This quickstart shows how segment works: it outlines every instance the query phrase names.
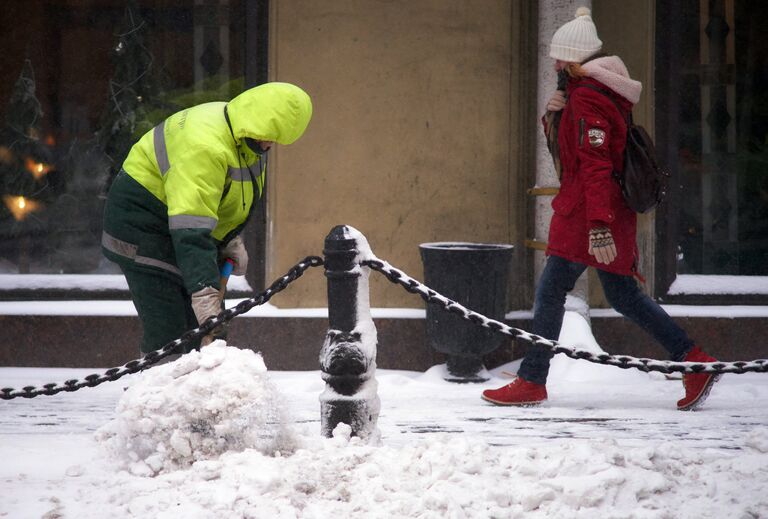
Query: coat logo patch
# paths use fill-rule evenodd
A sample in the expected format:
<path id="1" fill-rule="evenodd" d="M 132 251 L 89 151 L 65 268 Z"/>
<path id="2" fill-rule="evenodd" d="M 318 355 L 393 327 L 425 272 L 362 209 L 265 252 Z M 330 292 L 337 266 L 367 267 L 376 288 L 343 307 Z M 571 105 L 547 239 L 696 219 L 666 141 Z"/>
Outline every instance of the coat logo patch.
<path id="1" fill-rule="evenodd" d="M 596 128 L 590 128 L 588 131 L 589 144 L 593 147 L 599 147 L 604 143 L 605 139 L 605 133 L 603 130 Z"/>

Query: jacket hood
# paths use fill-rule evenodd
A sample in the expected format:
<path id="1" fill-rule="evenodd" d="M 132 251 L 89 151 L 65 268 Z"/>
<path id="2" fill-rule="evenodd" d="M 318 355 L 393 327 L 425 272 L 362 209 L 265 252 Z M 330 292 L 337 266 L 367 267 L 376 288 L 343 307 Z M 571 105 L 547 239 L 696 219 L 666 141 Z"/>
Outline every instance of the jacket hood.
<path id="1" fill-rule="evenodd" d="M 302 136 L 312 116 L 312 104 L 309 95 L 297 86 L 288 83 L 272 82 L 255 87 L 245 91 L 227 103 L 227 110 L 235 137 L 239 141 L 246 137 L 258 140 L 273 141 L 283 145 L 291 144 Z"/>
<path id="2" fill-rule="evenodd" d="M 618 94 L 630 101 L 634 106 L 639 100 L 642 89 L 642 84 L 638 81 L 631 79 L 624 63 L 618 56 L 606 56 L 589 61 L 581 66 L 586 75 L 598 81 Z"/>

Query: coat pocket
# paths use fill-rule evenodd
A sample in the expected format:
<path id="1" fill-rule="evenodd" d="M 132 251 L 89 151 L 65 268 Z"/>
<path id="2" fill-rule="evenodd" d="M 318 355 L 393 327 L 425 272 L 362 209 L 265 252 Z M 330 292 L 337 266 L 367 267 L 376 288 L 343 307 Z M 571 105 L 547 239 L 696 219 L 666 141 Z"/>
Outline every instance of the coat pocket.
<path id="1" fill-rule="evenodd" d="M 555 213 L 561 215 L 566 216 L 570 215 L 579 204 L 582 198 L 579 193 L 576 193 L 572 191 L 562 191 L 553 199 L 553 200 L 551 205 Z"/>

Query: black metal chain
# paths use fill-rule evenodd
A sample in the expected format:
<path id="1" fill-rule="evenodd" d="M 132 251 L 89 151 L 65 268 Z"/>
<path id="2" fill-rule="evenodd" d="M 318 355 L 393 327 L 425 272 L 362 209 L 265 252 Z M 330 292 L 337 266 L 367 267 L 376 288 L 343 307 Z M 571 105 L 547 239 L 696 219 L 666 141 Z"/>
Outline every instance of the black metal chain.
<path id="1" fill-rule="evenodd" d="M 308 256 L 294 266 L 283 276 L 275 281 L 266 290 L 255 297 L 241 301 L 236 306 L 222 311 L 219 315 L 209 318 L 197 328 L 188 331 L 176 339 L 168 343 L 158 350 L 150 352 L 141 358 L 129 362 L 120 367 L 108 369 L 102 374 L 92 374 L 85 377 L 81 380 L 76 379 L 68 380 L 62 383 L 50 383 L 38 388 L 34 386 L 26 386 L 18 390 L 13 388 L 0 388 L 0 399 L 9 400 L 20 397 L 31 398 L 42 395 L 52 395 L 62 392 L 73 392 L 85 387 L 94 387 L 103 383 L 117 380 L 126 375 L 136 373 L 146 369 L 168 356 L 178 351 L 179 347 L 201 337 L 209 334 L 219 326 L 246 312 L 252 308 L 266 303 L 276 294 L 280 292 L 297 279 L 307 270 L 312 267 L 322 266 L 324 262 L 322 258 L 315 256 Z"/>
<path id="2" fill-rule="evenodd" d="M 616 356 L 605 353 L 598 354 L 568 346 L 563 346 L 557 342 L 489 318 L 471 310 L 431 289 L 388 263 L 379 259 L 371 259 L 361 262 L 365 266 L 381 273 L 395 284 L 399 284 L 409 292 L 419 295 L 425 302 L 435 304 L 443 309 L 479 326 L 550 349 L 555 354 L 562 353 L 571 358 L 628 369 L 632 368 L 647 372 L 656 371 L 668 374 L 675 372 L 684 373 L 727 373 L 768 372 L 768 359 L 748 361 L 702 363 L 665 361 L 627 356 Z M 73 392 L 85 387 L 94 387 L 103 383 L 117 380 L 126 375 L 136 373 L 148 368 L 178 351 L 179 347 L 212 332 L 219 326 L 248 311 L 252 308 L 263 304 L 296 280 L 309 268 L 324 265 L 323 259 L 317 256 L 309 256 L 296 264 L 284 275 L 258 296 L 245 300 L 206 321 L 197 328 L 185 332 L 182 336 L 139 359 L 133 360 L 120 367 L 110 368 L 102 374 L 91 374 L 81 380 L 73 379 L 60 383 L 49 383 L 40 387 L 26 386 L 20 389 L 0 388 L 0 399 L 9 400 L 20 397 L 31 398 L 42 395 L 52 395 L 62 392 Z"/>
<path id="3" fill-rule="evenodd" d="M 418 294 L 425 302 L 435 304 L 443 309 L 479 326 L 550 349 L 556 354 L 562 353 L 571 358 L 586 360 L 593 363 L 610 365 L 625 369 L 634 368 L 645 372 L 656 371 L 668 374 L 673 372 L 688 373 L 725 373 L 768 372 L 768 359 L 748 361 L 702 363 L 663 361 L 652 359 L 610 355 L 606 353 L 597 354 L 560 344 L 556 341 L 550 340 L 492 319 L 466 308 L 460 304 L 440 294 L 384 261 L 377 259 L 372 259 L 361 262 L 366 266 L 381 273 L 395 284 L 399 284 L 411 293 Z"/>

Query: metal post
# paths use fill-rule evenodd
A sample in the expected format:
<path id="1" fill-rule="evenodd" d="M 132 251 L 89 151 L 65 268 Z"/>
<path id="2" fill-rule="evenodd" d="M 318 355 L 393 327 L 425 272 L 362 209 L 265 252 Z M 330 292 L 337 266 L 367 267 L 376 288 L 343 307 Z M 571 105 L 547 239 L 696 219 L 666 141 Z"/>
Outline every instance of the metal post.
<path id="1" fill-rule="evenodd" d="M 351 427 L 353 435 L 368 439 L 375 433 L 380 404 L 377 392 L 377 382 L 375 378 L 376 331 L 370 312 L 368 284 L 369 269 L 360 265 L 361 255 L 370 251 L 366 239 L 354 228 L 347 226 L 335 226 L 325 240 L 324 254 L 328 291 L 329 328 L 319 358 L 323 379 L 326 383 L 325 391 L 320 395 L 321 411 L 321 431 L 323 436 L 330 437 L 336 426 L 343 422 Z"/>

